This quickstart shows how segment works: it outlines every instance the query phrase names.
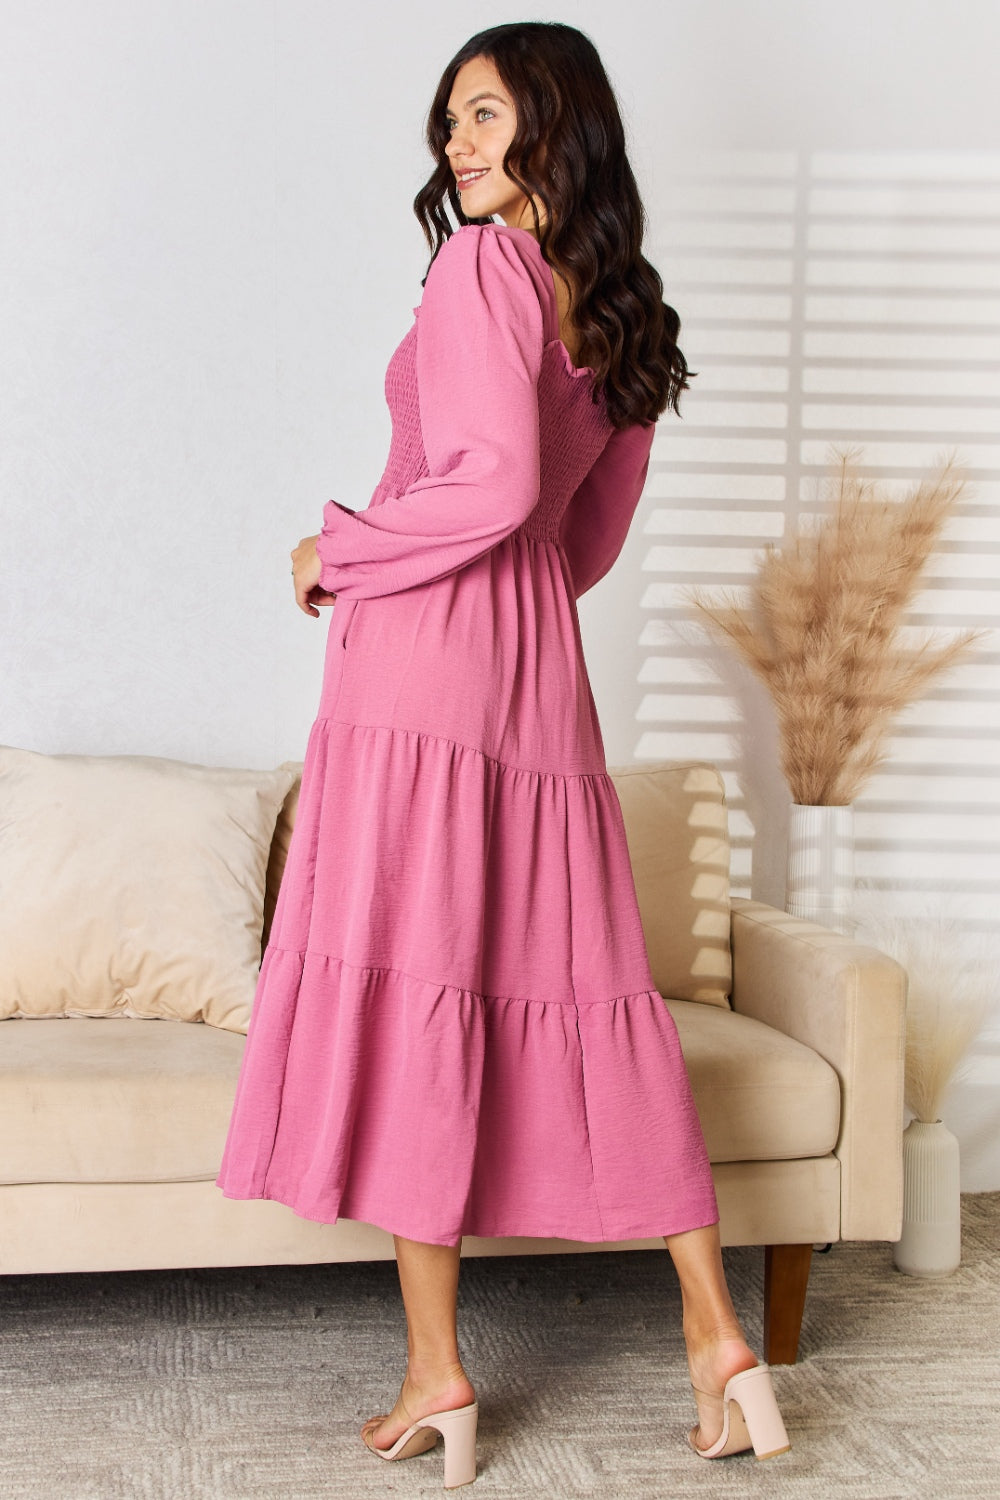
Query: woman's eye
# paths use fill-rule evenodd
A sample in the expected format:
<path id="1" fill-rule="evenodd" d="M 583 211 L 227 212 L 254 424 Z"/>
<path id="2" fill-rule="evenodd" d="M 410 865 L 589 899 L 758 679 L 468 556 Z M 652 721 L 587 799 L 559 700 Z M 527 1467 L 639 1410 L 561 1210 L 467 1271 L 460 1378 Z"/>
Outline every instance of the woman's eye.
<path id="1" fill-rule="evenodd" d="M 475 118 L 478 124 L 486 120 L 495 118 L 495 112 L 485 106 L 480 106 L 476 112 Z M 453 117 L 447 117 L 445 121 L 445 128 L 447 133 L 453 133 L 457 127 L 458 121 Z"/>

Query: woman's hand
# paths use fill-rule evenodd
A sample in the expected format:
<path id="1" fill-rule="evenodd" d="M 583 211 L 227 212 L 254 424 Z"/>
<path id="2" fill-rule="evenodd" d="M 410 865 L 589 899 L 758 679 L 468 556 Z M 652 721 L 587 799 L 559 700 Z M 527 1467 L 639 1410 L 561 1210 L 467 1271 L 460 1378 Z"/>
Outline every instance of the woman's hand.
<path id="1" fill-rule="evenodd" d="M 296 603 L 304 612 L 314 617 L 319 617 L 318 605 L 334 604 L 337 595 L 327 592 L 318 587 L 322 565 L 316 549 L 316 535 L 302 539 L 291 553 L 293 581 Z"/>

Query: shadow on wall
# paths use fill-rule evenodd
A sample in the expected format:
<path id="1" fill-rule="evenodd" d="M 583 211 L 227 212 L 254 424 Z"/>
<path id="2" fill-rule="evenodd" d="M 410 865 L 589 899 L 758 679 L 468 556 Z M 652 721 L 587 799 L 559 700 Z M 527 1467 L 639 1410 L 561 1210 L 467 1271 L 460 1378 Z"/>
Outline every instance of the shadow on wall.
<path id="1" fill-rule="evenodd" d="M 762 688 L 694 634 L 684 595 L 692 585 L 739 590 L 749 582 L 760 548 L 790 536 L 813 511 L 832 445 L 863 444 L 866 475 L 904 487 L 955 448 L 970 476 L 970 488 L 932 560 L 922 594 L 905 623 L 919 633 L 1000 624 L 1000 264 L 1000 151 L 793 152 L 732 150 L 691 155 L 658 185 L 651 208 L 650 254 L 682 319 L 682 346 L 698 376 L 683 401 L 683 423 L 664 422 L 655 442 L 646 489 L 639 584 L 642 610 L 638 760 L 697 757 L 720 765 L 730 794 L 734 887 L 782 906 L 788 793 L 780 768 L 773 718 Z M 999 635 L 915 703 L 889 731 L 889 760 L 864 788 L 855 808 L 856 875 L 897 897 L 901 910 L 930 895 L 960 892 L 969 929 L 995 932 L 1000 891 Z"/>
<path id="2" fill-rule="evenodd" d="M 733 891 L 780 907 L 784 906 L 789 793 L 781 768 L 777 725 L 768 692 L 697 623 L 680 620 L 649 620 L 643 641 L 660 647 L 657 656 L 647 659 L 687 677 L 684 693 L 645 694 L 638 715 L 645 726 L 637 753 L 640 759 L 659 753 L 665 758 L 684 748 L 716 765 L 725 782 L 732 856 L 730 874 Z"/>

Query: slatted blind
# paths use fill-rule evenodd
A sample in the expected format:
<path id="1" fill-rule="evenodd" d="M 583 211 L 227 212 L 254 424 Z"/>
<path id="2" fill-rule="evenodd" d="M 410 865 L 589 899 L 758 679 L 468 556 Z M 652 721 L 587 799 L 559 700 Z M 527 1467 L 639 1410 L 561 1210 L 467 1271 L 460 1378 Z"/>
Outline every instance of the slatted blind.
<path id="1" fill-rule="evenodd" d="M 718 763 L 726 779 L 734 839 L 733 889 L 750 892 L 765 819 L 785 784 L 774 776 L 775 742 L 767 697 L 739 687 L 745 676 L 708 637 L 684 596 L 690 585 L 743 589 L 763 545 L 793 535 L 802 519 L 815 513 L 832 446 L 864 445 L 863 471 L 904 488 L 955 449 L 970 474 L 970 489 L 932 562 L 925 586 L 906 622 L 910 632 L 1000 624 L 1000 154 L 968 152 L 867 154 L 738 152 L 700 156 L 662 187 L 651 252 L 683 321 L 682 347 L 698 377 L 683 402 L 684 420 L 661 422 L 645 497 L 638 759 L 702 756 Z M 959 901 L 963 922 L 996 932 L 1000 907 L 1000 631 L 907 709 L 891 733 L 889 763 L 864 788 L 856 803 L 857 878 L 911 904 L 938 895 Z"/>

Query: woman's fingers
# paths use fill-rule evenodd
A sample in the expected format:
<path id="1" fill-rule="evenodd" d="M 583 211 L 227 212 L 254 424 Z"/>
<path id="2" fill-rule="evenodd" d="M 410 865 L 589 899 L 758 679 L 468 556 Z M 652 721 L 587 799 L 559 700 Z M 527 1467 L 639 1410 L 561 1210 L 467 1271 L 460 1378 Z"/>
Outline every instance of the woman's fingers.
<path id="1" fill-rule="evenodd" d="M 337 596 L 319 588 L 319 581 L 322 565 L 316 549 L 316 535 L 302 539 L 291 553 L 293 585 L 297 607 L 312 617 L 319 617 L 319 610 L 315 606 L 334 602 Z"/>

